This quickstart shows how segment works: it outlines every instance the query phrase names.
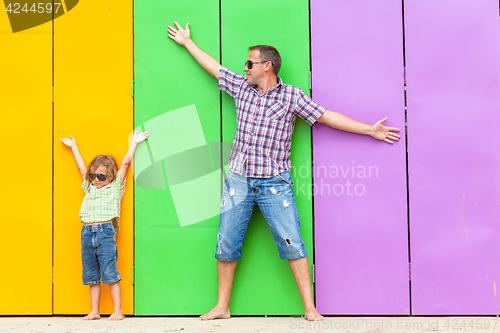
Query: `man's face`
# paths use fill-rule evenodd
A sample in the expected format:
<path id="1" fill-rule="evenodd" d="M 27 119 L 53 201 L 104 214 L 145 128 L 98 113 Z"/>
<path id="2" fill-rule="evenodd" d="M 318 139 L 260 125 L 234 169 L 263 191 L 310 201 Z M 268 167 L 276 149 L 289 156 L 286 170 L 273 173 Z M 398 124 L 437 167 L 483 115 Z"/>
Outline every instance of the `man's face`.
<path id="1" fill-rule="evenodd" d="M 262 61 L 265 60 L 261 58 L 259 50 L 252 50 L 246 58 L 254 63 L 251 70 L 245 63 L 244 71 L 245 71 L 247 75 L 247 81 L 249 85 L 253 85 L 258 84 L 260 80 L 264 75 L 264 70 L 266 63 Z"/>

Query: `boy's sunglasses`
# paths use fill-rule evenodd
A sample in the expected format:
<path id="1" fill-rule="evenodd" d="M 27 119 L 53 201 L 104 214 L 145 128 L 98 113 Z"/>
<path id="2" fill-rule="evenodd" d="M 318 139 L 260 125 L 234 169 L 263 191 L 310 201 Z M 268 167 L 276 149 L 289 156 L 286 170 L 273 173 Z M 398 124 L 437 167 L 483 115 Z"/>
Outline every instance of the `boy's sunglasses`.
<path id="1" fill-rule="evenodd" d="M 99 181 L 104 181 L 106 180 L 108 176 L 103 174 L 99 174 L 89 173 L 89 176 L 90 180 L 94 180 L 94 179 L 96 176 Z"/>
<path id="2" fill-rule="evenodd" d="M 254 64 L 263 63 L 268 62 L 266 61 L 270 61 L 271 60 L 267 60 L 258 62 L 254 62 L 250 60 L 247 60 L 245 63 L 245 64 L 248 69 L 252 69 Z"/>

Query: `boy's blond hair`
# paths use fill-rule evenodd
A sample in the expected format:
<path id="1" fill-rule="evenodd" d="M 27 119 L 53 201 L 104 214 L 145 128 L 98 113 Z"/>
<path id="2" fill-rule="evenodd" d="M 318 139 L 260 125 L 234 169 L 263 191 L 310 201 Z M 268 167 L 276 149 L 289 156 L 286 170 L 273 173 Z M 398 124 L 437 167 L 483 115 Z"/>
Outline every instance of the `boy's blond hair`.
<path id="1" fill-rule="evenodd" d="M 107 175 L 110 182 L 114 181 L 118 172 L 117 164 L 113 156 L 109 155 L 103 155 L 101 154 L 97 156 L 89 163 L 85 177 L 88 182 L 92 182 L 88 175 L 96 170 L 99 166 L 103 166 L 107 167 Z"/>

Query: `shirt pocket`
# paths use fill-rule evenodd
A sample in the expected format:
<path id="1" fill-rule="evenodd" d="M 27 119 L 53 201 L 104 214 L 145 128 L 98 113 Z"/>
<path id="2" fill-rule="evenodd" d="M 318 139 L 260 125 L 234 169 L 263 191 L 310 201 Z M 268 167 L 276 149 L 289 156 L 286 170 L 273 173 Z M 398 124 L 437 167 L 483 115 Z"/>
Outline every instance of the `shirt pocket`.
<path id="1" fill-rule="evenodd" d="M 286 118 L 287 110 L 285 106 L 279 103 L 275 102 L 266 110 L 266 117 L 272 120 L 278 121 L 281 122 L 286 122 Z"/>

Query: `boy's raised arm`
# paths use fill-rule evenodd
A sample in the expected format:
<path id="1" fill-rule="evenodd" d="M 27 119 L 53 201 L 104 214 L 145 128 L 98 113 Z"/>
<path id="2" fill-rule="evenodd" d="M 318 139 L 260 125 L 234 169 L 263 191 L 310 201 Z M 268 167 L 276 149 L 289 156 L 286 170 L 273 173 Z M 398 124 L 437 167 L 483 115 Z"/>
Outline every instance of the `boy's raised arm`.
<path id="1" fill-rule="evenodd" d="M 86 165 L 78 149 L 76 142 L 76 140 L 71 135 L 71 139 L 65 138 L 61 138 L 61 141 L 67 146 L 71 148 L 78 168 L 83 179 L 85 179 L 86 171 Z"/>
<path id="2" fill-rule="evenodd" d="M 139 132 L 137 130 L 133 135 L 133 136 L 129 149 L 126 154 L 122 161 L 119 171 L 121 176 L 121 181 L 125 180 L 127 171 L 130 164 L 134 155 L 137 144 L 144 141 L 148 138 L 149 134 L 148 132 L 137 133 Z"/>
<path id="3" fill-rule="evenodd" d="M 185 46 L 186 48 L 194 58 L 207 72 L 213 76 L 218 79 L 219 71 L 222 66 L 218 61 L 211 56 L 206 53 L 202 50 L 194 43 L 190 37 L 189 23 L 186 24 L 185 29 L 182 28 L 178 22 L 174 21 L 175 26 L 176 25 L 177 29 L 171 26 L 168 26 L 168 36 L 180 45 Z"/>

